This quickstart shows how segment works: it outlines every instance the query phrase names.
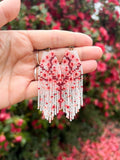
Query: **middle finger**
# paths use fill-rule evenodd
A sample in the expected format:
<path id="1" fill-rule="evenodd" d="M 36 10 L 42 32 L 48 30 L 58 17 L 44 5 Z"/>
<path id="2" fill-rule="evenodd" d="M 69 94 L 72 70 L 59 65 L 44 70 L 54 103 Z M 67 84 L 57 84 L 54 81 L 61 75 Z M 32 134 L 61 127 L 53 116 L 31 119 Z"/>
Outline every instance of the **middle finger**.
<path id="1" fill-rule="evenodd" d="M 100 47 L 94 46 L 88 46 L 84 47 L 77 47 L 73 49 L 76 50 L 77 50 L 79 57 L 81 61 L 91 60 L 95 60 L 99 59 L 102 55 L 102 51 Z M 62 48 L 58 49 L 53 49 L 52 52 L 53 50 L 59 62 L 60 64 L 64 56 L 66 50 L 68 50 L 68 48 Z M 38 60 L 40 64 L 40 62 L 44 51 L 38 51 Z M 38 65 L 37 59 L 36 62 Z"/>

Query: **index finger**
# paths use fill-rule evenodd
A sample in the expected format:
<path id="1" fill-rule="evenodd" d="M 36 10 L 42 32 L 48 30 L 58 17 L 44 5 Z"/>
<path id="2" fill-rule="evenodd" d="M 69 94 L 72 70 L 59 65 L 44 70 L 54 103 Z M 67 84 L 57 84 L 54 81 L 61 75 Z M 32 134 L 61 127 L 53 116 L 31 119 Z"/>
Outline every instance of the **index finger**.
<path id="1" fill-rule="evenodd" d="M 27 31 L 28 36 L 30 39 L 32 43 L 34 49 L 39 49 L 37 50 L 48 48 L 61 48 L 71 46 L 79 47 L 84 46 L 91 46 L 92 44 L 92 39 L 87 35 L 82 33 L 69 31 L 61 30 L 36 30 L 32 31 Z"/>
<path id="2" fill-rule="evenodd" d="M 0 27 L 1 27 L 5 24 L 9 22 L 15 18 L 18 14 L 20 9 L 20 0 L 5 0 L 1 2 L 0 3 Z"/>

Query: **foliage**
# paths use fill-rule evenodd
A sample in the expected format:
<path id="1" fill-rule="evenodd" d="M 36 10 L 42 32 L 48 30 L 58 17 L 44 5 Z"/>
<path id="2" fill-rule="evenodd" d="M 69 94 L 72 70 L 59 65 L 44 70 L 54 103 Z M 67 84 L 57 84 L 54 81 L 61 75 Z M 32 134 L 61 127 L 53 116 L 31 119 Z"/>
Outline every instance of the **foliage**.
<path id="1" fill-rule="evenodd" d="M 67 146 L 69 143 L 73 145 L 80 146 L 77 142 L 79 136 L 84 140 L 88 139 L 95 140 L 97 136 L 101 133 L 103 127 L 102 123 L 105 117 L 118 117 L 119 121 L 120 105 L 120 56 L 120 14 L 117 10 L 117 6 L 119 6 L 119 0 L 110 0 L 106 1 L 102 0 L 65 0 L 52 0 L 54 1 L 47 0 L 39 2 L 36 0 L 31 1 L 29 0 L 25 0 L 22 4 L 21 11 L 18 17 L 13 21 L 6 25 L 3 29 L 59 29 L 86 33 L 92 37 L 94 45 L 101 47 L 104 53 L 103 58 L 99 61 L 97 70 L 85 76 L 84 77 L 84 106 L 73 122 L 71 123 L 67 120 L 61 111 L 50 126 L 46 120 L 42 119 L 42 114 L 36 109 L 36 100 L 32 101 L 32 100 L 27 101 L 17 104 L 6 110 L 1 110 L 0 117 L 0 153 L 1 159 L 16 160 L 20 159 L 39 160 L 50 159 L 51 155 L 57 156 L 60 151 L 67 150 Z M 98 12 L 94 11 L 97 4 L 101 5 Z"/>
<path id="2" fill-rule="evenodd" d="M 4 158 L 9 160 L 24 159 L 30 159 L 30 160 L 34 159 L 36 155 L 46 155 L 46 157 L 52 155 L 57 156 L 57 154 L 65 148 L 67 149 L 66 147 L 62 147 L 64 143 L 64 145 L 70 144 L 74 144 L 78 145 L 76 140 L 81 136 L 84 140 L 85 139 L 90 136 L 92 140 L 96 138 L 96 136 L 100 135 L 100 134 L 102 130 L 102 118 L 99 111 L 100 110 L 96 111 L 92 106 L 93 110 L 90 109 L 92 108 L 86 108 L 81 111 L 81 116 L 76 117 L 76 120 L 71 123 L 67 120 L 66 120 L 65 116 L 62 111 L 58 114 L 56 118 L 53 120 L 51 124 L 49 124 L 47 120 L 42 119 L 42 115 L 40 111 L 36 108 L 36 101 L 29 100 L 29 102 L 25 101 L 11 107 L 6 110 L 6 109 L 1 110 L 0 117 L 0 123 L 1 121 L 0 130 L 1 133 L 0 138 L 1 149 L 0 152 L 1 158 L 4 157 Z M 96 120 L 96 123 L 93 118 L 93 116 Z M 75 134 L 72 134 L 74 130 Z M 89 111 L 89 115 L 88 117 L 88 113 Z"/>

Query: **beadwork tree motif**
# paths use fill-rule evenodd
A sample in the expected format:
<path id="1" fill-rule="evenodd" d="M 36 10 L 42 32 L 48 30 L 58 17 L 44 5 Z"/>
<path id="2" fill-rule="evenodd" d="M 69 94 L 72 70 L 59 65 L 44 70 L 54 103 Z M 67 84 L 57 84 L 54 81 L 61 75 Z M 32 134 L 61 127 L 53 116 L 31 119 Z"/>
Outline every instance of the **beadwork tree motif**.
<path id="1" fill-rule="evenodd" d="M 81 64 L 77 51 L 72 50 L 72 51 L 67 50 L 64 56 L 61 64 L 60 65 L 53 51 L 48 52 L 44 52 L 44 53 L 42 57 L 41 62 L 39 66 L 38 81 L 38 108 L 42 111 L 45 118 L 49 120 L 50 123 L 53 118 L 62 108 L 65 113 L 66 113 L 66 117 L 71 120 L 74 119 L 75 114 L 79 111 L 81 105 L 83 105 L 83 73 Z"/>

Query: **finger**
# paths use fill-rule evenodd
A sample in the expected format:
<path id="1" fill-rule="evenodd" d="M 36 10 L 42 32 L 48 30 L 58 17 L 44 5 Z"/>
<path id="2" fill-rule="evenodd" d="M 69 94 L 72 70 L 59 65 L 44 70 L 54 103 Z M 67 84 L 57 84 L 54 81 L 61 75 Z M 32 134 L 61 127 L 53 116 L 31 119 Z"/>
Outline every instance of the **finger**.
<path id="1" fill-rule="evenodd" d="M 86 61 L 82 61 L 81 63 L 83 68 L 83 74 L 89 73 L 95 71 L 97 67 L 97 63 L 96 60 L 90 60 Z"/>
<path id="2" fill-rule="evenodd" d="M 103 52 L 101 48 L 96 46 L 86 46 L 88 47 L 83 47 L 78 50 L 79 56 L 81 61 L 92 60 L 96 60 L 102 57 Z"/>
<path id="3" fill-rule="evenodd" d="M 83 46 L 91 46 L 92 44 L 92 39 L 87 35 L 77 32 L 68 31 L 62 30 L 41 30 L 39 31 L 26 31 L 27 34 L 31 41 L 34 48 L 34 49 L 41 50 L 39 49 L 52 48 L 61 48 L 70 46 L 74 46 L 78 47 Z"/>
<path id="4" fill-rule="evenodd" d="M 94 60 L 92 59 L 96 60 L 100 58 L 101 58 L 102 54 L 103 54 L 101 48 L 96 46 L 87 46 L 85 47 L 77 47 L 73 49 L 76 50 L 77 50 L 79 57 L 81 61 L 90 60 Z M 53 50 L 59 62 L 59 64 L 62 60 L 64 56 L 65 51 L 69 49 L 67 48 L 62 48 L 58 49 L 53 49 L 52 52 Z M 39 53 L 38 56 L 38 61 L 36 61 L 37 65 L 39 61 L 40 63 L 43 53 L 43 51 L 40 51 L 35 53 Z"/>
<path id="5" fill-rule="evenodd" d="M 25 99 L 28 99 L 38 96 L 38 82 L 36 81 L 32 81 L 28 87 L 26 91 L 26 95 Z"/>
<path id="6" fill-rule="evenodd" d="M 20 0 L 5 0 L 1 2 L 0 3 L 0 27 L 1 27 L 5 24 L 11 21 L 16 18 L 19 12 L 20 8 Z"/>
<path id="7" fill-rule="evenodd" d="M 32 81 L 28 87 L 27 90 L 26 95 L 26 99 L 27 99 L 37 96 L 38 92 L 38 82 L 36 81 Z M 86 73 L 93 72 L 97 67 L 97 62 L 94 60 L 90 60 L 88 61 L 82 61 L 83 73 L 85 74 Z M 38 67 L 37 70 L 38 72 Z"/>

